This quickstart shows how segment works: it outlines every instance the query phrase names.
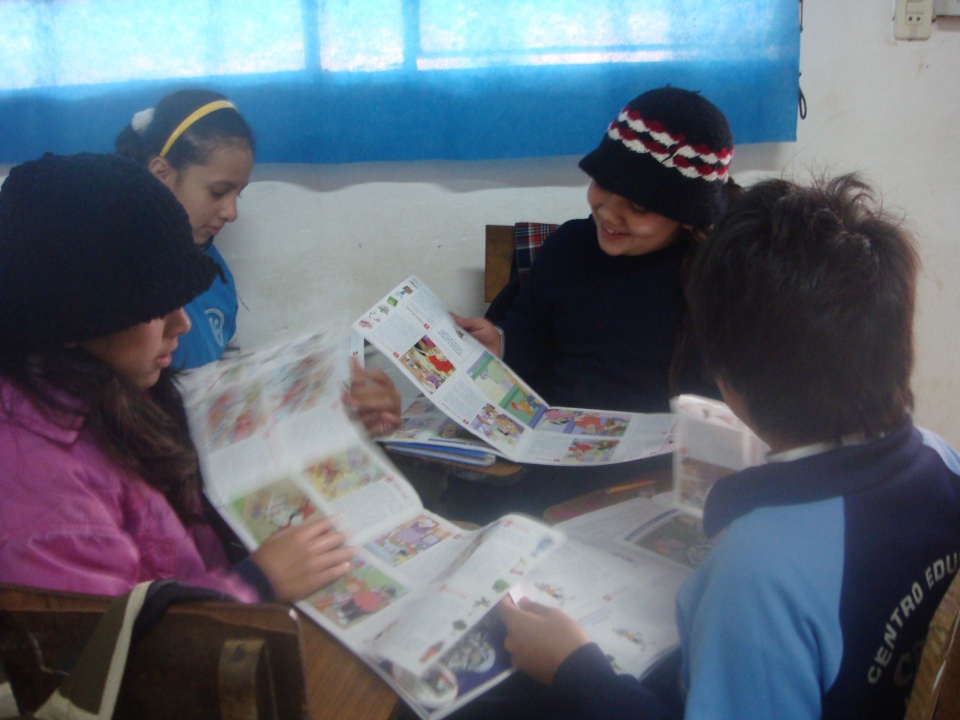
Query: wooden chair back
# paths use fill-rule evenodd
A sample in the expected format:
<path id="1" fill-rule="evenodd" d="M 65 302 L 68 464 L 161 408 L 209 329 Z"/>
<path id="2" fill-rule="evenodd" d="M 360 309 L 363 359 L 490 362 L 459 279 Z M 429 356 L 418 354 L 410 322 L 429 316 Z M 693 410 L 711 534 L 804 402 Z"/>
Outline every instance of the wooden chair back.
<path id="1" fill-rule="evenodd" d="M 513 225 L 485 225 L 485 232 L 484 302 L 490 303 L 506 285 L 509 279 L 514 255 L 514 235 L 515 229 Z"/>
<path id="2" fill-rule="evenodd" d="M 953 720 L 960 717 L 960 627 L 960 573 L 957 573 L 931 620 L 906 714 L 906 720 Z"/>
<path id="3" fill-rule="evenodd" d="M 552 223 L 526 221 L 517 223 L 511 226 L 499 225 L 485 225 L 485 241 L 486 251 L 484 301 L 490 304 L 484 316 L 496 324 L 504 318 L 520 293 L 520 286 L 531 270 L 542 245 L 558 226 Z"/>
<path id="4" fill-rule="evenodd" d="M 131 647 L 115 712 L 114 718 L 158 718 L 246 720 L 311 718 L 306 701 L 300 625 L 295 611 L 285 605 L 250 605 L 206 601 L 172 605 Z M 22 713 L 33 713 L 62 683 L 87 642 L 112 598 L 43 590 L 0 584 L 0 656 Z"/>

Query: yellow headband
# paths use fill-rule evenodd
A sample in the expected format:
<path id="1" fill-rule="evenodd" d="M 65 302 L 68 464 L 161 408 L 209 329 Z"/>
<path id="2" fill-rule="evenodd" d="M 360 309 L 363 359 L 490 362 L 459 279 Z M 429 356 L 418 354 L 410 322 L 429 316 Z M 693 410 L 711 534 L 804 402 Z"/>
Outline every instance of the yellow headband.
<path id="1" fill-rule="evenodd" d="M 158 157 L 164 157 L 176 141 L 181 135 L 185 131 L 198 120 L 217 110 L 230 108 L 236 111 L 236 107 L 228 101 L 224 100 L 217 100 L 202 106 L 196 110 L 184 119 L 171 134 L 160 152 Z"/>

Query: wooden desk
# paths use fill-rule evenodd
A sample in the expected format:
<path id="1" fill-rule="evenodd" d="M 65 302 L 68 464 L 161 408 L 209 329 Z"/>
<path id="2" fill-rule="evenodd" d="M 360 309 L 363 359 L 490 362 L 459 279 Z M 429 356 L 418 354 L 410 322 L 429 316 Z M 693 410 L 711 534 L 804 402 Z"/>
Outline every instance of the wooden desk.
<path id="1" fill-rule="evenodd" d="M 525 473 L 524 465 L 499 459 L 490 467 L 480 467 L 439 459 L 428 458 L 387 451 L 386 452 L 391 461 L 416 490 L 425 508 L 447 518 L 446 509 L 441 498 L 447 489 L 448 479 L 452 477 L 477 483 L 500 486 L 513 484 L 519 481 Z"/>
<path id="2" fill-rule="evenodd" d="M 672 467 L 661 467 L 653 469 L 630 481 L 592 492 L 550 507 L 544 511 L 543 516 L 546 521 L 553 524 L 634 498 L 641 494 L 649 497 L 669 490 L 672 485 Z"/>
<path id="3" fill-rule="evenodd" d="M 369 668 L 328 633 L 298 611 L 301 618 L 301 631 L 303 642 L 303 659 L 306 682 L 307 702 L 314 720 L 395 720 L 404 715 L 405 705 L 387 684 Z"/>

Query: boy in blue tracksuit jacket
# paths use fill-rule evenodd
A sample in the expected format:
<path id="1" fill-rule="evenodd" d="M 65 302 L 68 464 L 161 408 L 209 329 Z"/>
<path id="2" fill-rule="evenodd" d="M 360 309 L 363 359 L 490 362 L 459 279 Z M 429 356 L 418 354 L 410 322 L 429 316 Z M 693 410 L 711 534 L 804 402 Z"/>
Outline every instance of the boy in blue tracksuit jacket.
<path id="1" fill-rule="evenodd" d="M 500 603 L 514 665 L 547 686 L 538 699 L 553 717 L 735 719 L 903 718 L 929 621 L 958 568 L 960 548 L 960 457 L 940 437 L 912 426 L 909 378 L 913 361 L 912 323 L 918 257 L 903 228 L 879 210 L 868 187 L 854 175 L 805 187 L 783 180 L 763 181 L 746 191 L 704 244 L 695 261 L 690 282 L 692 318 L 707 363 L 731 409 L 772 448 L 766 464 L 718 480 L 706 501 L 703 526 L 716 548 L 681 588 L 676 601 L 682 663 L 675 682 L 643 682 L 614 672 L 600 650 L 569 617 L 529 601 Z M 525 705 L 522 701 L 497 704 L 500 718 Z"/>

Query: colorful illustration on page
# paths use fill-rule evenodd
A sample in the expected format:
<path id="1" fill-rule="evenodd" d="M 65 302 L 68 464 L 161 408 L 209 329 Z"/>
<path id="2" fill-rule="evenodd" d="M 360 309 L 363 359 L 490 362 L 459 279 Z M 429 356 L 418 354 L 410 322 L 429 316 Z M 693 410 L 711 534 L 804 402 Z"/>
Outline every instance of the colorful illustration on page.
<path id="1" fill-rule="evenodd" d="M 476 436 L 460 426 L 457 422 L 451 419 L 447 419 L 437 428 L 437 436 L 445 440 L 455 440 L 479 442 Z"/>
<path id="2" fill-rule="evenodd" d="M 455 371 L 455 367 L 452 363 L 434 343 L 428 336 L 424 336 L 407 351 L 401 358 L 404 365 L 411 373 L 419 384 L 428 393 L 433 393 Z"/>
<path id="3" fill-rule="evenodd" d="M 510 446 L 516 445 L 522 435 L 525 428 L 490 404 L 485 404 L 485 406 L 471 422 L 470 427 L 482 434 L 490 443 L 496 446 L 504 444 Z"/>
<path id="4" fill-rule="evenodd" d="M 704 507 L 706 497 L 715 482 L 721 478 L 734 473 L 733 469 L 714 464 L 694 458 L 681 452 L 679 456 L 679 476 L 678 481 L 679 499 L 682 504 L 700 509 Z"/>
<path id="5" fill-rule="evenodd" d="M 546 408 L 545 404 L 533 393 L 526 392 L 522 386 L 516 386 L 514 390 L 507 394 L 501 403 L 501 407 L 517 419 L 529 427 L 535 425 Z"/>
<path id="6" fill-rule="evenodd" d="M 323 514 L 312 503 L 300 487 L 287 477 L 277 482 L 254 492 L 231 503 L 230 508 L 259 544 L 279 529 L 296 526 L 323 518 Z"/>
<path id="7" fill-rule="evenodd" d="M 443 529 L 436 520 L 425 515 L 420 516 L 370 543 L 366 547 L 372 554 L 395 567 L 399 566 L 426 551 L 452 534 L 448 531 Z"/>
<path id="8" fill-rule="evenodd" d="M 326 586 L 307 600 L 315 609 L 340 627 L 347 628 L 378 612 L 407 593 L 407 588 L 401 583 L 359 559 L 355 559 L 353 569 L 345 576 L 331 584 Z"/>
<path id="9" fill-rule="evenodd" d="M 239 361 L 232 363 L 223 363 L 224 369 L 217 378 L 217 383 L 221 385 L 228 385 L 242 380 L 255 372 L 258 367 L 256 363 L 250 362 Z"/>
<path id="10" fill-rule="evenodd" d="M 502 624 L 497 617 L 496 610 L 492 610 L 472 629 L 459 640 L 441 660 L 440 664 L 454 675 L 461 695 L 466 693 L 486 682 L 511 667 L 511 658 L 503 647 L 505 630 Z"/>
<path id="11" fill-rule="evenodd" d="M 427 670 L 425 674 L 421 677 L 390 662 L 385 660 L 380 665 L 383 670 L 391 676 L 398 686 L 402 688 L 416 703 L 429 710 L 437 709 L 450 704 L 458 697 L 458 690 L 457 679 L 451 671 L 439 664 Z"/>
<path id="12" fill-rule="evenodd" d="M 518 384 L 518 379 L 488 352 L 484 352 L 478 360 L 469 368 L 468 373 L 474 381 L 477 388 L 495 405 L 500 405 L 509 392 L 514 391 Z"/>
<path id="13" fill-rule="evenodd" d="M 314 352 L 299 359 L 295 362 L 278 370 L 269 387 L 271 403 L 278 418 L 311 409 L 326 392 L 333 367 L 333 360 L 328 352 Z"/>
<path id="14" fill-rule="evenodd" d="M 382 469 L 375 463 L 370 455 L 359 448 L 350 448 L 345 451 L 328 457 L 305 468 L 304 475 L 309 483 L 328 501 L 333 501 L 343 497 L 357 490 L 380 480 L 384 477 Z"/>
<path id="15" fill-rule="evenodd" d="M 630 422 L 629 418 L 619 414 L 561 408 L 550 408 L 543 415 L 537 426 L 537 430 L 577 435 L 585 435 L 595 437 L 623 437 Z"/>
<path id="16" fill-rule="evenodd" d="M 703 532 L 702 521 L 689 515 L 675 514 L 665 523 L 651 532 L 641 535 L 636 545 L 692 568 L 697 567 L 707 555 L 713 546 Z"/>
<path id="17" fill-rule="evenodd" d="M 500 407 L 525 425 L 534 426 L 547 407 L 542 400 L 528 387 L 523 384 L 504 366 L 486 351 L 470 368 L 468 372 L 473 379 L 478 390 L 495 405 Z"/>
<path id="18" fill-rule="evenodd" d="M 619 444 L 618 440 L 599 441 L 579 440 L 574 440 L 568 447 L 562 461 L 566 463 L 589 464 L 611 460 Z"/>
<path id="19" fill-rule="evenodd" d="M 568 434 L 572 432 L 573 422 L 579 411 L 565 408 L 550 408 L 543 413 L 537 427 L 538 430 L 542 431 Z"/>
<path id="20" fill-rule="evenodd" d="M 205 427 L 209 440 L 209 447 L 215 450 L 241 441 L 253 435 L 265 425 L 268 414 L 261 405 L 262 385 L 259 381 L 247 386 L 236 385 L 227 388 L 207 401 L 203 412 Z"/>

